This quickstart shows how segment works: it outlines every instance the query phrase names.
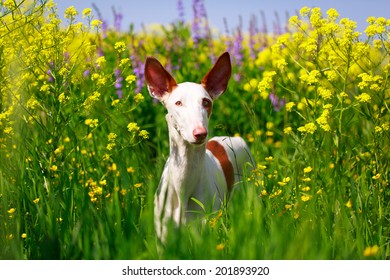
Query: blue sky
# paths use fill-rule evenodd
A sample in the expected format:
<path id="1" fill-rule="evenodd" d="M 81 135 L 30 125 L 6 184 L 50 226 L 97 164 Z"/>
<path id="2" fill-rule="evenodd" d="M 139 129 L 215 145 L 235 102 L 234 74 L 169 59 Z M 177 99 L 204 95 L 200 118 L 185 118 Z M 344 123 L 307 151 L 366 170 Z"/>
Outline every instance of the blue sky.
<path id="1" fill-rule="evenodd" d="M 227 0 L 204 0 L 209 21 L 212 26 L 218 28 L 222 33 L 224 29 L 223 19 L 226 18 L 230 29 L 238 26 L 240 15 L 243 20 L 244 28 L 247 28 L 251 15 L 259 16 L 260 22 L 260 10 L 265 13 L 267 21 L 268 29 L 272 31 L 272 21 L 275 20 L 275 11 L 279 14 L 280 19 L 283 24 L 286 20 L 286 12 L 291 16 L 303 6 L 313 7 L 318 6 L 325 12 L 328 8 L 336 8 L 340 15 L 351 19 L 358 22 L 358 30 L 363 31 L 367 25 L 365 21 L 368 16 L 382 16 L 388 18 L 390 17 L 390 0 L 241 0 L 237 1 Z M 123 14 L 122 29 L 126 31 L 130 23 L 133 23 L 137 31 L 141 28 L 141 23 L 148 25 L 154 23 L 159 23 L 168 24 L 178 19 L 177 0 L 82 0 L 56 0 L 61 15 L 66 7 L 73 5 L 81 12 L 85 7 L 92 7 L 92 3 L 95 3 L 110 26 L 114 24 L 112 7 Z M 183 0 L 185 8 L 185 16 L 186 20 L 191 20 L 193 16 L 192 5 L 193 0 Z"/>

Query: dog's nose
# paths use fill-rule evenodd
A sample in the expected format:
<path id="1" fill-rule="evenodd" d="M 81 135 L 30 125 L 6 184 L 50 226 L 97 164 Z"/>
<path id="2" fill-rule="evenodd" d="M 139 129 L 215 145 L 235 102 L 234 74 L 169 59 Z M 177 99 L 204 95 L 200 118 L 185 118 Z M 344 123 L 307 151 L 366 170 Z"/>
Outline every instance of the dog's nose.
<path id="1" fill-rule="evenodd" d="M 193 130 L 193 135 L 196 141 L 202 141 L 206 139 L 208 133 L 207 132 L 206 128 L 204 127 L 198 127 Z"/>

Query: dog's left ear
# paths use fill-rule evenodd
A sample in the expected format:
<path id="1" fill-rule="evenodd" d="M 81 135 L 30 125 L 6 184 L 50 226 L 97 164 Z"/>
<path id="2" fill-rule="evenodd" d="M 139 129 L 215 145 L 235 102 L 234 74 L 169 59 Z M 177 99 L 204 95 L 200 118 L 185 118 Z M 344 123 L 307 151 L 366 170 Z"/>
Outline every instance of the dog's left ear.
<path id="1" fill-rule="evenodd" d="M 218 59 L 210 71 L 206 74 L 201 83 L 202 85 L 214 100 L 226 90 L 231 74 L 231 65 L 230 56 L 228 52 L 224 52 Z"/>

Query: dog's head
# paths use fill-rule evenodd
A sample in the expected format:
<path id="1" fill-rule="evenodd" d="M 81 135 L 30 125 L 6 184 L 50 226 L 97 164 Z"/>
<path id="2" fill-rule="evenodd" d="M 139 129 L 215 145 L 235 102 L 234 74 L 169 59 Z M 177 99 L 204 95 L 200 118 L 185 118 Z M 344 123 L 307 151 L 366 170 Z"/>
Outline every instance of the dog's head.
<path id="1" fill-rule="evenodd" d="M 145 64 L 145 77 L 149 92 L 151 96 L 159 100 L 166 108 L 168 112 L 167 118 L 168 124 L 174 127 L 184 140 L 191 144 L 200 145 L 206 142 L 208 131 L 208 121 L 211 114 L 213 101 L 226 90 L 231 74 L 231 65 L 229 53 L 225 52 L 218 59 L 209 72 L 205 75 L 200 84 L 189 82 L 180 83 L 178 84 L 168 71 L 164 68 L 158 60 L 153 57 L 148 57 Z"/>

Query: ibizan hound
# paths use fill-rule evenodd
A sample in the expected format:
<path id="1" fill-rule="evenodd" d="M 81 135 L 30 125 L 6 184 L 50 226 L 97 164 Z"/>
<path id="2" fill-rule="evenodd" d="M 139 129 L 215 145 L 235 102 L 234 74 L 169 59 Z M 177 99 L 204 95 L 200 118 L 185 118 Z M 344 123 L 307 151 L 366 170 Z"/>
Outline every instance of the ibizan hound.
<path id="1" fill-rule="evenodd" d="M 177 84 L 175 80 L 164 68 L 159 61 L 152 57 L 148 57 L 145 64 L 145 78 L 151 96 L 159 100 L 166 108 L 168 112 L 166 116 L 169 131 L 170 147 L 170 155 L 167 161 L 155 196 L 154 205 L 155 224 L 157 235 L 164 241 L 167 233 L 167 224 L 171 218 L 176 225 L 186 222 L 196 211 L 200 211 L 199 200 L 206 209 L 219 209 L 226 195 L 232 188 L 235 183 L 239 181 L 243 171 L 243 167 L 247 162 L 252 163 L 252 157 L 249 149 L 242 137 L 215 137 L 207 141 L 208 131 L 208 124 L 212 109 L 213 101 L 226 90 L 231 74 L 231 65 L 229 53 L 225 52 L 218 59 L 215 64 L 202 80 L 201 84 L 186 82 Z"/>

